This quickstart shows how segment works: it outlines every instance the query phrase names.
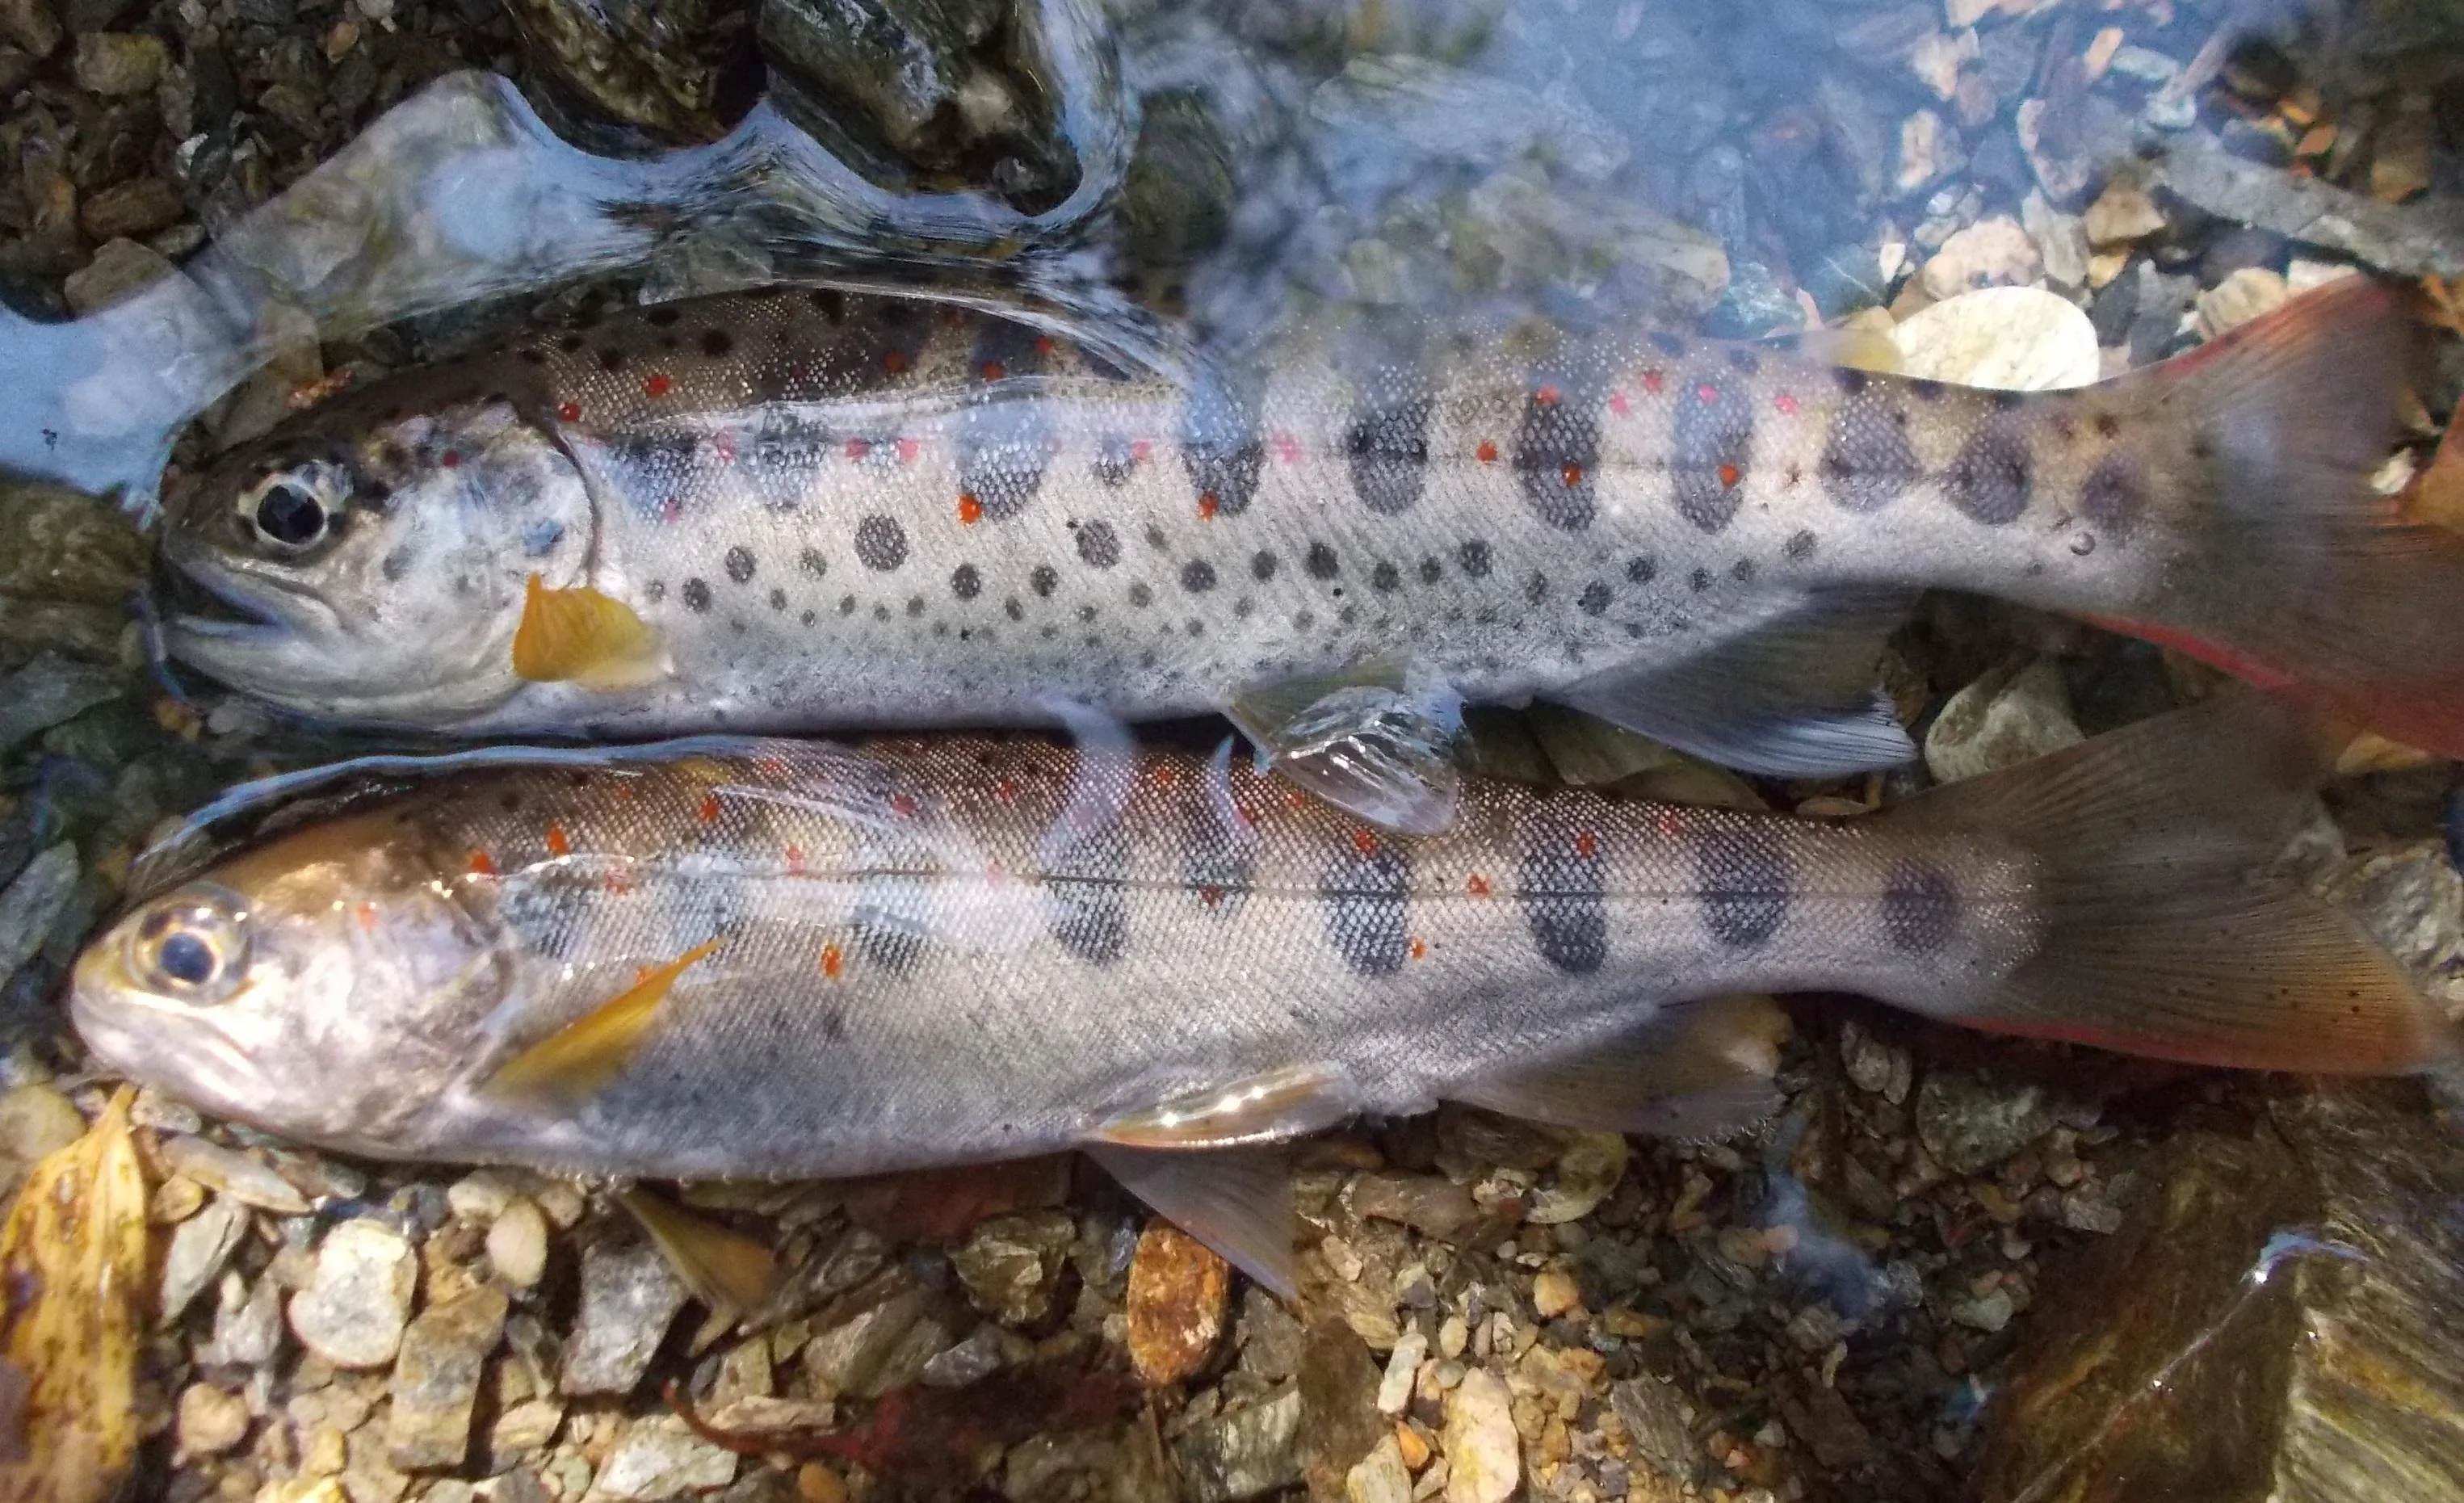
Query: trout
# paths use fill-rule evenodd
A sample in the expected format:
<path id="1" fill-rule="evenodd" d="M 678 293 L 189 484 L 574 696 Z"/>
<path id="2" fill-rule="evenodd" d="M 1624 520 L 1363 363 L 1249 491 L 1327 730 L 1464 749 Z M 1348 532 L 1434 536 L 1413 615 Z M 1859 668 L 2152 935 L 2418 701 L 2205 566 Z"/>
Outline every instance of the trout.
<path id="1" fill-rule="evenodd" d="M 1526 325 L 1479 335 L 1351 313 L 1158 374 L 1114 369 L 1049 325 L 921 298 L 784 290 L 641 308 L 345 393 L 225 460 L 173 500 L 165 556 L 213 605 L 169 614 L 172 652 L 237 689 L 304 716 L 476 735 L 647 736 L 1048 724 L 1057 700 L 1130 720 L 1223 711 L 1303 782 L 1387 828 L 1429 833 L 1453 817 L 1460 702 L 1556 701 L 1749 772 L 1813 775 L 1903 761 L 1911 746 L 1875 692 L 1880 646 L 1918 586 L 1954 586 L 2099 619 L 2329 704 L 2418 745 L 2464 754 L 2464 543 L 2402 520 L 2366 482 L 2393 440 L 2413 334 L 2394 291 L 2356 276 L 2165 365 L 2082 389 L 2032 395 L 1947 387 L 1818 363 L 1779 346 Z"/>
<path id="2" fill-rule="evenodd" d="M 80 958 L 73 989 L 76 1025 L 101 1062 L 217 1114 L 346 1153 L 675 1178 L 842 1176 L 1078 1148 L 1276 1289 L 1290 1287 L 1288 1230 L 1257 1150 L 1360 1114 L 1413 1114 L 1452 1099 L 1585 1129 L 1706 1133 L 1769 1111 L 1773 1036 L 1737 993 L 1847 989 L 1957 1024 L 2214 1065 L 2403 1072 L 2449 1056 L 2451 1037 L 2402 970 L 2336 908 L 2244 873 L 2276 854 L 2308 807 L 2316 763 L 2296 721 L 2259 701 L 2201 706 L 1849 823 L 1640 804 L 1472 778 L 1455 829 L 1426 838 L 1387 834 L 1228 756 L 1116 743 L 937 738 L 848 746 L 720 739 L 625 751 L 512 750 L 344 764 L 308 801 L 139 903 Z"/>

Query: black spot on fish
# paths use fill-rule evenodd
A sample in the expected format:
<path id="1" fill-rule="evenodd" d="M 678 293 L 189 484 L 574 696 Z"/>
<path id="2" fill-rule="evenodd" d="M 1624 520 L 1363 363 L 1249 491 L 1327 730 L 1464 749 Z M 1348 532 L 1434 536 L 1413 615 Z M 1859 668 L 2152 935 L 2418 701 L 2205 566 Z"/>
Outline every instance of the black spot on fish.
<path id="1" fill-rule="evenodd" d="M 601 349 L 598 353 L 598 362 L 604 371 L 613 373 L 620 372 L 626 363 L 626 355 L 620 348 L 609 346 Z"/>
<path id="2" fill-rule="evenodd" d="M 1185 592 L 1201 593 L 1215 588 L 1218 576 L 1212 564 L 1202 560 L 1193 560 L 1184 564 L 1179 572 L 1179 582 Z"/>
<path id="3" fill-rule="evenodd" d="M 1759 358 L 1752 350 L 1741 347 L 1731 347 L 1725 354 L 1728 365 L 1741 374 L 1749 375 L 1757 373 L 1760 367 Z"/>
<path id="4" fill-rule="evenodd" d="M 1680 514 L 1706 534 L 1716 534 L 1727 526 L 1744 499 L 1743 477 L 1750 457 L 1755 417 L 1751 392 L 1744 383 L 1709 374 L 1688 384 L 1677 396 L 1671 478 L 1672 496 Z"/>
<path id="5" fill-rule="evenodd" d="M 1277 555 L 1269 550 L 1261 550 L 1252 557 L 1250 569 L 1253 579 L 1262 583 L 1272 579 L 1278 570 L 1279 563 Z"/>
<path id="6" fill-rule="evenodd" d="M 519 357 L 524 363 L 535 366 L 546 364 L 546 355 L 538 348 L 527 346 L 519 350 Z"/>
<path id="7" fill-rule="evenodd" d="M 1029 582 L 1031 589 L 1039 598 L 1048 598 L 1057 590 L 1060 581 L 1058 570 L 1049 565 L 1038 565 L 1030 571 Z"/>
<path id="8" fill-rule="evenodd" d="M 1587 975 L 1601 968 L 1607 957 L 1608 936 L 1603 865 L 1595 842 L 1552 829 L 1532 833 L 1519 861 L 1518 901 L 1536 948 L 1557 970 Z"/>
<path id="9" fill-rule="evenodd" d="M 1098 479 L 1109 486 L 1116 487 L 1127 482 L 1134 471 L 1136 451 L 1132 440 L 1120 434 L 1106 434 L 1098 439 L 1092 469 Z"/>
<path id="10" fill-rule="evenodd" d="M 722 359 L 731 354 L 734 348 L 734 339 L 725 330 L 710 329 L 701 336 L 700 346 L 704 355 L 714 360 Z"/>
<path id="11" fill-rule="evenodd" d="M 1705 832 L 1696 851 L 1698 888 L 1706 930 L 1721 945 L 1744 949 L 1766 941 L 1783 922 L 1792 899 L 1788 855 L 1776 832 L 1759 824 L 1723 819 Z"/>
<path id="12" fill-rule="evenodd" d="M 1729 568 L 1730 577 L 1741 584 L 1749 584 L 1755 576 L 1755 567 L 1753 562 L 1748 559 L 1738 559 Z"/>
<path id="13" fill-rule="evenodd" d="M 1131 586 L 1128 592 L 1128 598 L 1131 606 L 1142 608 L 1152 604 L 1153 592 L 1149 586 L 1143 583 L 1137 583 Z"/>
<path id="14" fill-rule="evenodd" d="M 405 577 L 412 560 L 407 547 L 398 547 L 386 553 L 381 561 L 381 573 L 387 582 L 398 583 Z"/>
<path id="15" fill-rule="evenodd" d="M 783 589 L 775 587 L 769 592 L 768 601 L 774 610 L 783 611 L 787 605 L 787 597 Z"/>
<path id="16" fill-rule="evenodd" d="M 1947 388 L 1942 382 L 1930 379 L 1917 379 L 1908 384 L 1909 390 L 1920 400 L 1931 403 L 1941 401 L 1947 394 Z"/>
<path id="17" fill-rule="evenodd" d="M 1474 579 L 1485 578 L 1489 574 L 1492 566 L 1491 546 L 1484 540 L 1467 540 L 1459 545 L 1457 552 L 1458 564 L 1466 576 Z"/>
<path id="18" fill-rule="evenodd" d="M 992 384 L 971 388 L 961 404 L 957 435 L 960 489 L 979 504 L 985 517 L 1000 521 L 1020 514 L 1041 487 L 1054 438 L 1050 404 L 1026 387 Z M 1045 364 L 1035 330 L 1005 319 L 985 319 L 971 354 L 974 369 L 984 375 L 1029 376 L 1041 373 Z"/>
<path id="19" fill-rule="evenodd" d="M 1003 609 L 1008 619 L 1014 622 L 1023 621 L 1024 612 L 1023 605 L 1015 595 L 1004 599 Z"/>
<path id="20" fill-rule="evenodd" d="M 2027 401 L 2026 393 L 2013 389 L 1994 388 L 1986 393 L 1987 404 L 1995 411 L 2013 411 Z"/>
<path id="21" fill-rule="evenodd" d="M 1784 553 L 1789 560 L 1801 562 L 1814 556 L 1818 546 L 1817 535 L 1810 530 L 1801 530 L 1791 536 L 1784 545 Z"/>
<path id="22" fill-rule="evenodd" d="M 1392 591 L 1398 588 L 1401 583 L 1399 570 L 1393 563 L 1381 561 L 1374 566 L 1371 579 L 1374 587 L 1380 591 Z"/>
<path id="23" fill-rule="evenodd" d="M 927 607 L 924 597 L 920 595 L 910 596 L 905 608 L 906 614 L 911 617 L 920 617 L 925 613 Z"/>
<path id="24" fill-rule="evenodd" d="M 1669 359 L 1683 359 L 1688 347 L 1686 341 L 1681 337 L 1666 331 L 1655 331 L 1647 336 L 1647 341 L 1656 351 Z"/>
<path id="25" fill-rule="evenodd" d="M 1107 964 L 1119 959 L 1127 947 L 1129 850 L 1127 835 L 1115 820 L 1067 839 L 1045 867 L 1045 883 L 1057 911 L 1049 926 L 1055 941 L 1074 956 L 1092 964 Z"/>
<path id="26" fill-rule="evenodd" d="M 1160 526 L 1151 524 L 1144 530 L 1144 539 L 1151 548 L 1160 551 L 1168 550 L 1168 541 L 1166 535 Z"/>
<path id="27" fill-rule="evenodd" d="M 838 613 L 844 616 L 851 615 L 857 608 L 858 604 L 857 598 L 851 594 L 842 596 L 837 608 Z"/>
<path id="28" fill-rule="evenodd" d="M 1578 598 L 1579 607 L 1586 615 L 1598 616 L 1604 614 L 1612 602 L 1612 592 L 1609 586 L 1602 582 L 1595 580 L 1585 586 Z"/>
<path id="29" fill-rule="evenodd" d="M 2109 439 L 2118 436 L 2121 429 L 2121 421 L 2115 414 L 2108 412 L 2100 412 L 2094 419 L 2094 426 L 2101 436 Z"/>
<path id="30" fill-rule="evenodd" d="M 2114 453 L 2098 464 L 2081 485 L 2079 505 L 2081 516 L 2119 542 L 2126 539 L 2137 525 L 2148 499 L 2136 464 L 2128 455 Z"/>
<path id="31" fill-rule="evenodd" d="M 681 591 L 681 599 L 687 608 L 696 613 L 706 612 L 712 605 L 712 592 L 707 583 L 699 577 L 692 577 L 684 582 Z"/>
<path id="32" fill-rule="evenodd" d="M 1834 379 L 1841 393 L 1852 398 L 1864 393 L 1870 385 L 1870 378 L 1865 371 L 1848 366 L 1839 366 L 1834 370 Z"/>
<path id="33" fill-rule="evenodd" d="M 808 300 L 815 309 L 823 314 L 825 320 L 833 325 L 844 323 L 846 316 L 846 301 L 844 294 L 834 289 L 817 289 L 808 293 Z"/>
<path id="34" fill-rule="evenodd" d="M 2023 418 L 2012 413 L 1990 418 L 1980 426 L 1943 475 L 1945 493 L 1957 509 L 1978 522 L 1992 526 L 2005 525 L 2018 519 L 2028 508 L 2032 484 L 2032 463 Z"/>
<path id="35" fill-rule="evenodd" d="M 1217 515 L 1235 516 L 1245 510 L 1254 497 L 1263 471 L 1265 445 L 1261 432 L 1263 374 L 1247 365 L 1232 367 L 1211 362 L 1201 365 L 1183 414 L 1181 457 L 1188 478 L 1205 505 L 1208 497 Z"/>
<path id="36" fill-rule="evenodd" d="M 1443 568 L 1441 563 L 1434 557 L 1428 557 L 1423 560 L 1419 567 L 1419 574 L 1423 583 L 1429 585 L 1439 584 L 1443 578 Z"/>
<path id="37" fill-rule="evenodd" d="M 856 529 L 854 544 L 857 557 L 867 567 L 883 572 L 895 571 L 903 565 L 908 554 L 908 542 L 902 526 L 892 519 L 876 514 L 863 519 Z"/>
<path id="38" fill-rule="evenodd" d="M 1946 948 L 1956 935 L 1959 921 L 1959 897 L 1946 874 L 1928 863 L 1911 859 L 1896 863 L 1887 877 L 1881 908 L 1885 937 L 1896 949 L 1912 954 L 1935 954 Z"/>
<path id="39" fill-rule="evenodd" d="M 678 310 L 671 305 L 663 304 L 651 308 L 645 314 L 646 320 L 652 327 L 665 328 L 670 327 L 676 323 L 680 316 Z"/>
<path id="40" fill-rule="evenodd" d="M 1657 559 L 1649 556 L 1636 556 L 1628 561 L 1624 571 L 1630 583 L 1646 585 L 1656 577 L 1658 570 Z"/>
<path id="41" fill-rule="evenodd" d="M 1408 918 L 1409 869 L 1401 851 L 1390 844 L 1364 836 L 1368 849 L 1347 848 L 1331 862 L 1321 879 L 1320 895 L 1326 904 L 1329 940 L 1353 973 L 1365 976 L 1393 975 L 1401 969 L 1409 952 Z"/>
<path id="42" fill-rule="evenodd" d="M 961 564 L 952 572 L 951 586 L 953 594 L 961 601 L 971 601 L 979 595 L 981 589 L 981 577 L 976 566 L 970 564 Z"/>
<path id="43" fill-rule="evenodd" d="M 1833 412 L 1817 472 L 1829 499 L 1843 509 L 1859 513 L 1876 512 L 1899 497 L 1920 478 L 1923 467 L 1905 431 L 1903 413 L 1878 395 L 1844 399 Z"/>
<path id="44" fill-rule="evenodd" d="M 1525 585 L 1524 592 L 1527 602 L 1536 605 L 1544 599 L 1548 591 L 1549 581 L 1546 572 L 1535 570 L 1529 577 Z"/>
<path id="45" fill-rule="evenodd" d="M 752 551 L 741 545 L 731 546 L 725 556 L 724 566 L 728 577 L 736 584 L 742 585 L 751 581 L 757 569 L 757 563 Z"/>
<path id="46" fill-rule="evenodd" d="M 1716 579 L 1707 567 L 1697 567 L 1688 576 L 1689 586 L 1696 592 L 1706 592 L 1711 589 Z"/>
<path id="47" fill-rule="evenodd" d="M 1120 547 L 1117 534 L 1110 524 L 1100 519 L 1084 523 L 1077 529 L 1076 549 L 1082 562 L 1095 568 L 1106 569 L 1115 566 L 1120 557 Z"/>
<path id="48" fill-rule="evenodd" d="M 799 567 L 803 573 L 817 580 L 825 577 L 826 570 L 826 561 L 818 548 L 804 547 L 799 555 Z"/>
<path id="49" fill-rule="evenodd" d="M 1334 579 L 1339 572 L 1339 562 L 1334 549 L 1322 542 L 1311 542 L 1305 556 L 1305 569 L 1309 576 L 1322 581 Z"/>
<path id="50" fill-rule="evenodd" d="M 1570 533 L 1588 528 L 1595 513 L 1596 470 L 1600 436 L 1595 384 L 1562 369 L 1549 369 L 1534 376 L 1529 383 L 1511 462 L 1528 506 L 1548 525 Z"/>

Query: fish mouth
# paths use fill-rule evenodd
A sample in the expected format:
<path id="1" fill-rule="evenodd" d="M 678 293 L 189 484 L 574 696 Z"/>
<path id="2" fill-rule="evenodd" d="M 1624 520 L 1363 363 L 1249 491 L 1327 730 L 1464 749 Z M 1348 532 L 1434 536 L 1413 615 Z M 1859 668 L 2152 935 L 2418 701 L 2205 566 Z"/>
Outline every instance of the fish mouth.
<path id="1" fill-rule="evenodd" d="M 158 568 L 155 592 L 166 625 L 180 637 L 233 644 L 266 644 L 310 631 L 314 627 L 331 622 L 331 614 L 314 595 L 269 579 L 232 569 L 209 560 L 173 558 L 166 549 Z"/>

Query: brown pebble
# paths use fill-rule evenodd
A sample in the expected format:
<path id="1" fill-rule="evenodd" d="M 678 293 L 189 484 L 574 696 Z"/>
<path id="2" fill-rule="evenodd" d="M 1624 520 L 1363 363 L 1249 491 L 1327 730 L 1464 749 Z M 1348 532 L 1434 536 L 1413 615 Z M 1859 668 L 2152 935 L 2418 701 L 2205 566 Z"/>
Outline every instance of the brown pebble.
<path id="1" fill-rule="evenodd" d="M 1418 1427 L 1408 1423 L 1397 1423 L 1395 1427 L 1395 1437 L 1406 1469 L 1416 1473 L 1427 1465 L 1433 1453 L 1433 1446 Z"/>
<path id="2" fill-rule="evenodd" d="M 1140 1236 L 1129 1272 L 1127 1298 L 1128 1346 L 1137 1376 L 1152 1387 L 1182 1381 L 1205 1367 L 1226 1327 L 1230 1279 L 1228 1265 L 1213 1251 L 1171 1225 L 1159 1221 L 1151 1224 Z"/>
<path id="3" fill-rule="evenodd" d="M 847 1485 L 830 1467 L 814 1461 L 803 1466 L 797 1475 L 798 1494 L 804 1503 L 846 1503 L 849 1496 Z"/>

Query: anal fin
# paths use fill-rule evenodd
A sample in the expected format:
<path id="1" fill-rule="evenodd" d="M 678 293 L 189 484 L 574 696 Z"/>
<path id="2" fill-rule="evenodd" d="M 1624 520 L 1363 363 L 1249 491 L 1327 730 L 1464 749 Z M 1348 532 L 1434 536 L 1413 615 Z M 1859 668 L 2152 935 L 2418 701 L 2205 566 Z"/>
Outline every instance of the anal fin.
<path id="1" fill-rule="evenodd" d="M 1751 1126 L 1772 1115 L 1780 1101 L 1772 1078 L 1789 1024 L 1768 996 L 1739 993 L 1669 1007 L 1617 1043 L 1449 1088 L 1444 1094 L 1471 1105 L 1562 1127 L 1683 1138 L 1710 1138 Z"/>
<path id="2" fill-rule="evenodd" d="M 1457 757 L 1463 731 L 1463 701 L 1453 689 L 1400 659 L 1381 659 L 1343 674 L 1297 678 L 1253 689 L 1236 699 L 1226 713 L 1286 777 L 1365 820 L 1402 834 L 1441 833 L 1453 824 L 1462 790 Z"/>
<path id="3" fill-rule="evenodd" d="M 1692 658 L 1639 670 L 1609 670 L 1550 693 L 1546 697 L 1729 768 L 1770 776 L 1816 778 L 1909 762 L 1917 752 L 1876 683 L 1883 639 L 1906 615 L 1908 597 L 1898 591 L 1824 591 Z"/>
<path id="4" fill-rule="evenodd" d="M 1155 1151 L 1098 1144 L 1088 1147 L 1089 1155 L 1131 1193 L 1272 1293 L 1288 1301 L 1296 1298 L 1298 1287 L 1294 1244 L 1299 1223 L 1292 1205 L 1288 1162 L 1280 1148 L 1265 1147 L 1199 1152 Z"/>

